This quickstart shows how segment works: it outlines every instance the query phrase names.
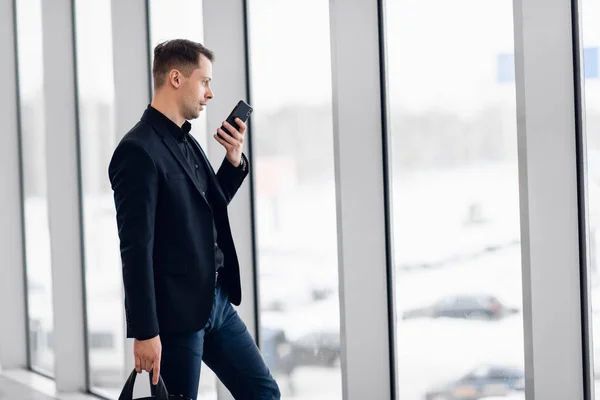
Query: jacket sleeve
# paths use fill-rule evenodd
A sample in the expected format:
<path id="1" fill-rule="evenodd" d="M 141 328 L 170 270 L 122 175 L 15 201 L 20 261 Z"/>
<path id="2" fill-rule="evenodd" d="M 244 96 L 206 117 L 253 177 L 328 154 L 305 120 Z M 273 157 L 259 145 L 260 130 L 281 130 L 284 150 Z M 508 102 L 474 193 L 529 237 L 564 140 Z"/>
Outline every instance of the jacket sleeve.
<path id="1" fill-rule="evenodd" d="M 226 198 L 227 204 L 229 204 L 249 172 L 249 165 L 248 160 L 244 154 L 241 155 L 245 162 L 245 168 L 243 169 L 233 166 L 225 157 L 216 175 L 222 189 Z"/>
<path id="2" fill-rule="evenodd" d="M 127 337 L 133 337 L 139 340 L 144 340 L 152 338 L 159 334 L 154 286 L 153 263 L 153 253 L 155 218 L 158 183 L 156 166 L 148 153 L 140 144 L 130 141 L 122 141 L 115 151 L 109 166 L 109 176 L 114 195 L 117 224 L 120 241 L 120 248 L 125 296 L 125 308 L 127 324 Z"/>

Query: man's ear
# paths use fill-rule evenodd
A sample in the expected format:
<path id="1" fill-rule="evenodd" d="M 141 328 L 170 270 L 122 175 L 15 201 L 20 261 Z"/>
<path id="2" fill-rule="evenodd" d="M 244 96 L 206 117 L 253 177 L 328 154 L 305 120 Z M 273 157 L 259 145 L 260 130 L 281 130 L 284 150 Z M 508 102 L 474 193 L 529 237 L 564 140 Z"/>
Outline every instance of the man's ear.
<path id="1" fill-rule="evenodd" d="M 175 88 L 179 88 L 179 87 L 181 83 L 181 72 L 176 69 L 174 69 L 169 72 L 169 81 Z"/>

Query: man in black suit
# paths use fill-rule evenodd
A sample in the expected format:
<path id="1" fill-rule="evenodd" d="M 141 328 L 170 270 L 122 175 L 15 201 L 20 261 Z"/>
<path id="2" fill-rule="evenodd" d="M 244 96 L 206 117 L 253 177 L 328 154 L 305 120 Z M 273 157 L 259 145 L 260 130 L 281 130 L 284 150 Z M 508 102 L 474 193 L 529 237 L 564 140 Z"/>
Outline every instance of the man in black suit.
<path id="1" fill-rule="evenodd" d="M 199 43 L 178 39 L 159 44 L 154 51 L 153 75 L 155 96 L 138 123 L 126 134 L 117 147 L 110 162 L 109 175 L 114 194 L 123 268 L 127 337 L 134 338 L 135 368 L 139 374 L 143 370 L 150 372 L 154 386 L 161 375 L 170 394 L 196 399 L 202 360 L 211 368 L 237 399 L 280 399 L 279 389 L 252 338 L 231 304 L 240 305 L 241 291 L 239 265 L 230 229 L 227 207 L 248 173 L 248 161 L 242 152 L 246 125 L 238 119 L 239 130 L 224 122 L 229 134 L 219 128 L 213 137 L 226 149 L 226 156 L 216 175 L 197 141 L 189 134 L 191 126 L 188 121 L 197 118 L 213 95 L 211 87 L 213 53 Z"/>

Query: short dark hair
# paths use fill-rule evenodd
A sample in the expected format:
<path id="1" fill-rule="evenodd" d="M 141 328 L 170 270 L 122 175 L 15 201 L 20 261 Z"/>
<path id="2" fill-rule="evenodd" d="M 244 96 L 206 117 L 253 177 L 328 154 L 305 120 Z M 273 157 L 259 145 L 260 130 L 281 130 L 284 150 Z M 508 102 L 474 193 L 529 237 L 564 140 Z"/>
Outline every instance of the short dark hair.
<path id="1" fill-rule="evenodd" d="M 155 90 L 161 87 L 165 82 L 166 75 L 174 68 L 179 69 L 187 78 L 200 64 L 200 54 L 204 55 L 207 59 L 213 62 L 214 58 L 213 52 L 205 47 L 201 44 L 187 39 L 175 39 L 159 43 L 154 50 L 154 58 L 152 71 Z"/>

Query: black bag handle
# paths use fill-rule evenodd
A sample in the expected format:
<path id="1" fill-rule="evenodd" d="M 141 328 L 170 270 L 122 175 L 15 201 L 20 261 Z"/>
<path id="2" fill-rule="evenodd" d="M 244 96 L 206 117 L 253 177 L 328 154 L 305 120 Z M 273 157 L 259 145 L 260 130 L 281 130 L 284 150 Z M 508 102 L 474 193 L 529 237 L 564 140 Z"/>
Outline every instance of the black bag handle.
<path id="1" fill-rule="evenodd" d="M 137 372 L 134 368 L 126 382 L 120 395 L 118 400 L 133 400 L 133 394 L 134 386 L 137 374 Z M 169 400 L 168 392 L 164 383 L 161 377 L 159 375 L 159 380 L 157 385 L 156 400 Z"/>

